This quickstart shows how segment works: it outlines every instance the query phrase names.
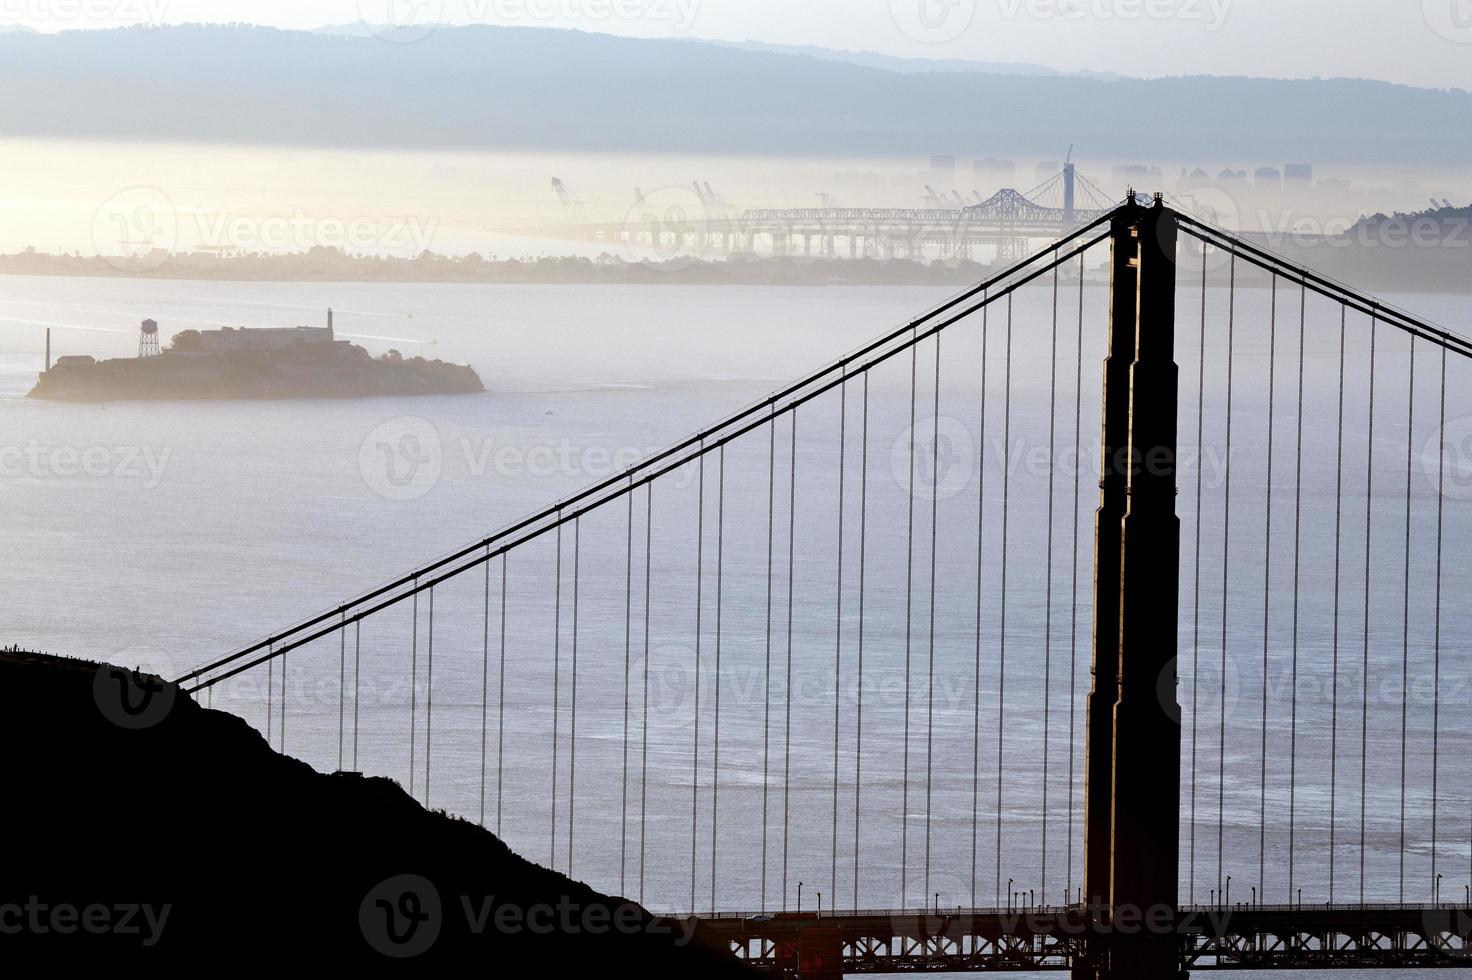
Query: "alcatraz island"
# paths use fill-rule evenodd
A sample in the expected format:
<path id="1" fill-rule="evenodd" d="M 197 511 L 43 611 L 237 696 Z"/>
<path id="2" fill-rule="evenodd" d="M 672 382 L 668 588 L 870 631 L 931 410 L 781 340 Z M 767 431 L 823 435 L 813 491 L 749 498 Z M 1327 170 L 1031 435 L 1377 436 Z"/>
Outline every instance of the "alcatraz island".
<path id="1" fill-rule="evenodd" d="M 332 398 L 482 393 L 485 389 L 473 367 L 418 357 L 405 357 L 394 349 L 376 358 L 361 347 L 335 336 L 331 309 L 324 327 L 187 329 L 175 334 L 166 348 L 159 345 L 159 323 L 151 319 L 142 321 L 137 357 L 98 360 L 88 355 L 61 356 L 52 364 L 48 331 L 46 367 L 27 397 L 61 401 Z"/>

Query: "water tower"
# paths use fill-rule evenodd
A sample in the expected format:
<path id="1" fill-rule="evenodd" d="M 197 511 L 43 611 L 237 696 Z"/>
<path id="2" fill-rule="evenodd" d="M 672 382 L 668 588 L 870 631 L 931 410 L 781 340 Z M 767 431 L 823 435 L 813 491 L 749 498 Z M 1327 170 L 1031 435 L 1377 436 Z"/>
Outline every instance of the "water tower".
<path id="1" fill-rule="evenodd" d="M 141 324 L 138 356 L 141 358 L 159 355 L 161 351 L 160 347 L 157 322 L 152 319 L 145 319 Z"/>

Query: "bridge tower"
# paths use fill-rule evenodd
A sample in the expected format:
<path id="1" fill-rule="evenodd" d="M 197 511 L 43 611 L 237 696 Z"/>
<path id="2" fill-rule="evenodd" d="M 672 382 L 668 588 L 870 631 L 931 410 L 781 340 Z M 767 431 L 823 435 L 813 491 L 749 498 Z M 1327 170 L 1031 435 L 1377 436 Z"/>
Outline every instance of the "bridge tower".
<path id="1" fill-rule="evenodd" d="M 1101 927 L 1090 936 L 1088 963 L 1074 967 L 1075 980 L 1172 980 L 1180 974 L 1179 940 L 1176 931 L 1180 785 L 1180 716 L 1175 694 L 1179 526 L 1175 511 L 1177 368 L 1173 360 L 1176 218 L 1157 198 L 1153 208 L 1124 208 L 1112 223 L 1110 338 L 1105 364 L 1100 503 L 1096 519 L 1096 578 L 1093 684 L 1088 700 L 1085 799 L 1085 900 Z"/>
<path id="2" fill-rule="evenodd" d="M 1074 227 L 1076 215 L 1075 199 L 1076 177 L 1075 165 L 1070 160 L 1064 164 L 1063 173 L 1063 227 L 1066 232 Z"/>

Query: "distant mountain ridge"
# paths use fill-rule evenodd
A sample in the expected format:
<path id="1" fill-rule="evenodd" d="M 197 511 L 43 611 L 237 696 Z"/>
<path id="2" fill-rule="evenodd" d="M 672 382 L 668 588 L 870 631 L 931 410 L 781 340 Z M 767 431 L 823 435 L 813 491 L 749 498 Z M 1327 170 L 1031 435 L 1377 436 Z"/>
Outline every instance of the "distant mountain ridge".
<path id="1" fill-rule="evenodd" d="M 1116 80 L 1125 76 L 1110 72 L 1079 71 L 1070 73 L 1039 64 L 1020 62 L 995 62 L 960 59 L 936 59 L 898 56 L 869 51 L 846 51 L 810 45 L 787 45 L 748 40 L 739 42 L 714 40 L 704 42 L 743 50 L 795 55 L 845 63 L 902 73 L 964 72 L 1029 76 L 1060 76 Z"/>
<path id="2" fill-rule="evenodd" d="M 747 155 L 877 156 L 1051 154 L 1071 142 L 1093 155 L 1133 159 L 1242 158 L 1461 166 L 1472 153 L 1472 131 L 1454 122 L 1472 117 L 1472 95 L 1359 80 L 1280 80 L 1207 76 L 1105 80 L 1075 76 L 893 71 L 859 64 L 687 40 L 645 40 L 546 28 L 477 26 L 439 29 L 414 42 L 237 26 L 182 26 L 0 36 L 0 81 L 13 96 L 0 103 L 0 135 L 379 148 L 716 153 Z"/>

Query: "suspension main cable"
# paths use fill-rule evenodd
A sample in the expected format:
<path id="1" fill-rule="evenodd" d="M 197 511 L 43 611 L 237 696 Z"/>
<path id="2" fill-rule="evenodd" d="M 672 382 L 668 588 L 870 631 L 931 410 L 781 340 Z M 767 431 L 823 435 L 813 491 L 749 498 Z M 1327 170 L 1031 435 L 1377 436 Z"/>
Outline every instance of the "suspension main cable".
<path id="1" fill-rule="evenodd" d="M 983 307 L 975 305 L 937 321 L 939 317 L 981 293 L 984 287 L 1006 282 L 984 301 L 990 303 L 1023 287 L 1051 270 L 1051 264 L 1023 273 L 1030 259 L 985 281 L 915 320 L 713 426 L 651 456 L 632 467 L 514 523 L 458 551 L 442 557 L 331 610 L 302 621 L 273 636 L 275 640 L 307 633 L 276 650 L 275 656 L 310 642 L 333 630 L 309 632 L 344 609 L 358 608 L 348 621 L 363 619 L 408 598 L 411 593 L 465 572 L 487 559 L 479 553 L 491 544 L 493 557 L 549 532 L 559 525 L 687 464 L 697 455 L 704 455 L 837 387 L 841 379 L 834 374 L 845 369 L 850 375 L 871 370 L 915 344 L 967 318 Z M 197 668 L 175 680 L 188 694 L 264 663 L 270 654 L 238 664 L 267 645 L 264 639 Z M 1059 241 L 1049 252 L 1055 264 L 1068 261 L 1107 239 L 1108 231 L 1061 251 L 1107 220 L 1101 217 Z"/>

